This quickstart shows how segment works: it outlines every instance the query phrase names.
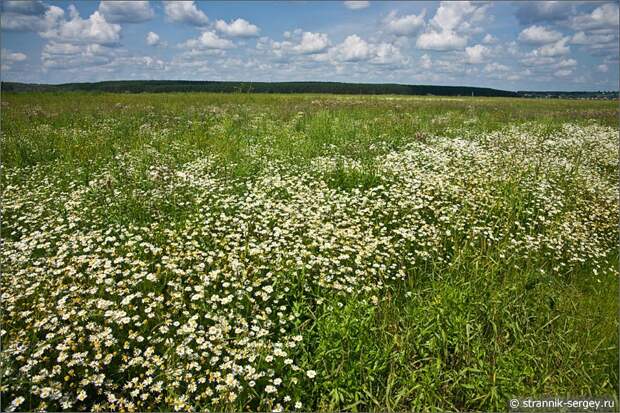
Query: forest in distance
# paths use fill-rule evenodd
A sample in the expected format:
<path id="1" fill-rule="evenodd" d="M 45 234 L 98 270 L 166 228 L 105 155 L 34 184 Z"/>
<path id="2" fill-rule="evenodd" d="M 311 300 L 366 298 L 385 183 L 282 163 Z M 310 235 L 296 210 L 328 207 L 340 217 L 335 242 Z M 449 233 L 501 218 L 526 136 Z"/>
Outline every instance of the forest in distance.
<path id="1" fill-rule="evenodd" d="M 577 99 L 618 99 L 618 91 L 511 91 L 480 87 L 423 85 L 355 83 L 327 82 L 249 82 L 213 81 L 156 80 L 127 80 L 123 81 L 110 81 L 90 83 L 36 84 L 9 82 L 2 82 L 1 87 L 2 92 L 59 92 L 74 91 L 128 93 L 198 92 L 229 93 L 314 93 L 366 95 L 382 95 L 386 94 L 401 95 L 467 96 L 492 97 L 568 98 Z"/>

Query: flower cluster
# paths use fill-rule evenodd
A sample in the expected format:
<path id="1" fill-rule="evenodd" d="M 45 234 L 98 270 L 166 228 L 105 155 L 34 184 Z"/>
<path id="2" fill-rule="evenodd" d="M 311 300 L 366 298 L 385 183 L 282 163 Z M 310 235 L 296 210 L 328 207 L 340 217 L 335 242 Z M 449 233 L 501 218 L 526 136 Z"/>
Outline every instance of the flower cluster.
<path id="1" fill-rule="evenodd" d="M 457 138 L 430 136 L 422 141 L 413 137 L 403 146 L 389 151 L 390 145 L 377 140 L 369 151 L 381 148 L 370 163 L 331 152 L 329 146 L 309 162 L 286 162 L 269 158 L 269 139 L 255 141 L 246 152 L 262 167 L 252 176 L 232 177 L 224 173 L 218 156 L 197 151 L 192 161 L 177 165 L 153 147 L 123 154 L 75 180 L 48 165 L 4 171 L 3 277 L 0 289 L 3 311 L 1 359 L 3 410 L 177 410 L 291 410 L 307 408 L 313 383 L 322 379 L 319 361 L 301 351 L 310 317 L 306 309 L 317 309 L 325 299 L 345 300 L 356 294 L 377 306 L 381 292 L 429 263 L 448 266 L 461 247 L 496 256 L 510 265 L 531 265 L 562 277 L 586 264 L 603 272 L 618 239 L 617 132 L 609 127 L 567 125 L 551 135 L 532 125 L 479 135 L 463 133 Z M 139 130 L 149 136 L 160 133 L 147 125 Z"/>

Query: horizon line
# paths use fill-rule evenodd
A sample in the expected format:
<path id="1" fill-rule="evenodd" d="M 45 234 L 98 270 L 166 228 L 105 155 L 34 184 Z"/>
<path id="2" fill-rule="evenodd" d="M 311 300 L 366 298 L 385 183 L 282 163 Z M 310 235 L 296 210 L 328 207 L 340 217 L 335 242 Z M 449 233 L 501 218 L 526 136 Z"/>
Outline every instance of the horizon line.
<path id="1" fill-rule="evenodd" d="M 469 88 L 492 90 L 505 92 L 522 93 L 530 92 L 541 93 L 545 92 L 550 93 L 586 93 L 605 92 L 620 93 L 620 89 L 614 90 L 537 90 L 532 89 L 524 90 L 501 89 L 483 86 L 457 85 L 425 84 L 402 83 L 392 82 L 348 82 L 334 81 L 312 80 L 296 80 L 274 81 L 236 80 L 198 80 L 176 79 L 140 79 L 102 80 L 90 82 L 75 82 L 53 83 L 37 83 L 13 81 L 0 79 L 0 83 L 9 83 L 27 85 L 58 86 L 80 84 L 96 84 L 112 82 L 185 82 L 202 83 L 206 82 L 229 83 L 259 83 L 270 84 L 293 83 L 327 83 L 353 85 L 391 85 L 408 86 Z"/>

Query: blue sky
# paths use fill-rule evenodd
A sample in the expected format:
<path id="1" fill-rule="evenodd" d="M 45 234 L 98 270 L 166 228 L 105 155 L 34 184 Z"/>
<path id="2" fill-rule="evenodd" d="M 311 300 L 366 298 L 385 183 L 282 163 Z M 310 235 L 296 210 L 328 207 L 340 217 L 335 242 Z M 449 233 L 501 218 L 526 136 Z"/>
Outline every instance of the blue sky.
<path id="1" fill-rule="evenodd" d="M 618 43 L 618 1 L 473 2 L 303 1 L 22 1 L 1 0 L 1 76 L 2 80 L 41 83 L 90 82 L 106 80 L 141 79 L 280 81 L 322 80 L 327 81 L 484 86 L 510 90 L 617 90 L 619 78 Z"/>

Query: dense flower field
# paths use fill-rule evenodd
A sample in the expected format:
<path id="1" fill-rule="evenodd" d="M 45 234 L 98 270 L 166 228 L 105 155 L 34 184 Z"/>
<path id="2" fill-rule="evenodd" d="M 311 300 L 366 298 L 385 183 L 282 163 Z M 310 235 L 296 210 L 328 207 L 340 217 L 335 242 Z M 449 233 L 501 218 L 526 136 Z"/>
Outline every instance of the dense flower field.
<path id="1" fill-rule="evenodd" d="M 470 113 L 469 122 L 439 130 L 400 131 L 393 128 L 383 136 L 367 129 L 381 118 L 349 119 L 353 126 L 338 133 L 324 129 L 342 123 L 345 113 L 299 111 L 283 121 L 264 113 L 252 113 L 234 134 L 229 127 L 237 115 L 223 104 L 208 107 L 214 117 L 209 126 L 182 118 L 192 135 L 171 139 L 172 131 L 153 117 L 95 117 L 74 126 L 51 125 L 39 112 L 40 121 L 9 129 L 5 154 L 11 162 L 3 168 L 2 270 L 2 410 L 83 410 L 110 411 L 194 410 L 441 409 L 506 408 L 507 397 L 547 392 L 602 395 L 617 394 L 617 318 L 614 303 L 601 304 L 610 297 L 617 305 L 618 175 L 618 129 L 595 122 L 557 122 L 553 128 L 533 120 L 490 128 L 475 127 L 479 119 Z M 80 156 L 80 148 L 100 134 L 114 134 L 121 141 L 131 134 L 132 146 L 111 150 L 109 157 Z M 68 143 L 43 160 L 36 140 L 53 135 Z M 445 122 L 455 115 L 448 111 L 430 117 L 428 125 Z M 599 315 L 608 319 L 588 334 L 583 329 Z M 209 145 L 196 141 L 196 136 L 210 136 Z M 404 99 L 384 100 L 385 105 L 396 105 Z M 337 102 L 325 97 L 321 108 Z M 415 110 L 405 121 L 415 121 Z"/>

